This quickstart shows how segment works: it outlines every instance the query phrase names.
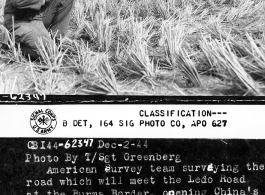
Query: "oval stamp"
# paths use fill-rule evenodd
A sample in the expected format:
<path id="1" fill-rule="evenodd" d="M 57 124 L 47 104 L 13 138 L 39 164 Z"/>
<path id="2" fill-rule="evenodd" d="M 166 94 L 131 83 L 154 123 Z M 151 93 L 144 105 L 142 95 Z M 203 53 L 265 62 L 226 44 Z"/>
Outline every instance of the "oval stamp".
<path id="1" fill-rule="evenodd" d="M 43 135 L 49 134 L 50 133 L 56 128 L 57 122 L 56 116 L 54 112 L 50 109 L 45 109 L 47 110 L 38 109 L 40 110 L 36 110 L 31 114 L 30 121 L 31 128 L 37 133 Z"/>

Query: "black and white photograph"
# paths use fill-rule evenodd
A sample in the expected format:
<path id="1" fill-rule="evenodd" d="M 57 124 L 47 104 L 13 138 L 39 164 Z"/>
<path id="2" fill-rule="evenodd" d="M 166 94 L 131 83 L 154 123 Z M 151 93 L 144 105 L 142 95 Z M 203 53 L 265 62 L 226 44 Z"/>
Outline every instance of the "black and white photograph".
<path id="1" fill-rule="evenodd" d="M 265 2 L 261 0 L 0 0 L 0 195 L 265 195 L 265 119 Z"/>
<path id="2" fill-rule="evenodd" d="M 113 95 L 172 96 L 260 96 L 264 95 L 265 40 L 264 36 L 265 26 L 264 0 L 0 0 L 0 21 L 1 27 L 0 41 L 1 45 L 0 64 L 0 93 L 62 95 Z"/>

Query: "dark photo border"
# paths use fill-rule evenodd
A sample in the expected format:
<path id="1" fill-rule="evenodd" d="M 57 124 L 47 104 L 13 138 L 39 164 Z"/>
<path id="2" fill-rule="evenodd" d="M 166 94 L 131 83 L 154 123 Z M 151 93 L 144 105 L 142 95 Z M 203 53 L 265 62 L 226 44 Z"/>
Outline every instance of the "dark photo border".
<path id="1" fill-rule="evenodd" d="M 0 104 L 16 104 L 35 105 L 42 104 L 46 105 L 67 104 L 196 104 L 215 105 L 219 104 L 230 105 L 265 105 L 265 96 L 252 97 L 238 96 L 102 96 L 71 95 L 48 95 L 43 98 L 36 99 L 33 95 L 27 96 L 20 98 L 21 95 L 17 95 L 13 96 L 7 94 L 3 95 L 3 93 L 0 97 Z M 15 100 L 11 97 L 18 97 Z"/>

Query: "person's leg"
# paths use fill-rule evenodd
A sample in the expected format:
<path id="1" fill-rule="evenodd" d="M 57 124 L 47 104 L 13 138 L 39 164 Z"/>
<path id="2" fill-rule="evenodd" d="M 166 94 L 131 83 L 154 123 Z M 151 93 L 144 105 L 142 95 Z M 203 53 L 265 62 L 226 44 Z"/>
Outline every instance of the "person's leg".
<path id="1" fill-rule="evenodd" d="M 73 7 L 74 0 L 53 0 L 55 1 L 51 1 L 50 6 L 49 4 L 43 15 L 43 22 L 46 28 L 54 33 L 58 32 L 57 36 L 62 35 L 60 36 L 65 36 L 69 27 L 69 23 L 71 14 Z"/>
<path id="2" fill-rule="evenodd" d="M 41 38 L 45 45 L 50 44 L 51 44 L 52 40 L 47 30 L 43 24 L 44 23 L 40 20 L 33 20 L 29 22 L 26 21 L 15 23 L 15 35 L 16 43 L 20 43 L 21 48 L 22 52 L 27 58 L 29 56 L 34 60 L 41 56 L 40 55 L 39 50 L 37 45 L 39 44 L 39 41 Z"/>
<path id="3" fill-rule="evenodd" d="M 40 38 L 47 44 L 51 44 L 52 40 L 48 30 L 50 30 L 55 33 L 56 31 L 60 32 L 56 35 L 62 35 L 62 36 L 66 35 L 69 24 L 71 12 L 73 5 L 74 0 L 52 0 L 45 8 L 42 16 L 43 16 L 42 20 L 40 19 L 35 19 L 31 21 L 15 21 L 14 30 L 15 28 L 15 35 L 16 43 L 20 43 L 22 52 L 25 56 L 29 56 L 33 59 L 37 59 L 40 55 L 37 45 Z"/>
<path id="4" fill-rule="evenodd" d="M 2 49 L 6 50 L 8 48 L 9 36 L 8 30 L 2 25 L 0 23 L 0 50 Z"/>
<path id="5" fill-rule="evenodd" d="M 61 0 L 53 0 L 51 1 L 44 6 L 46 7 L 43 7 L 44 11 L 42 13 L 42 19 L 45 27 L 49 30 L 51 25 L 52 25 L 53 20 L 57 12 L 60 1 Z"/>

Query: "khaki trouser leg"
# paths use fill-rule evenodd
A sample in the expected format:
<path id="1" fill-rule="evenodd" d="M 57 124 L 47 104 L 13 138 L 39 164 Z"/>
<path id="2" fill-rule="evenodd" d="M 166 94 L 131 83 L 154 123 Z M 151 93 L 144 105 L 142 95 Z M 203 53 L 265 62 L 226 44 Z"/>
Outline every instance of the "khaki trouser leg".
<path id="1" fill-rule="evenodd" d="M 0 24 L 0 51 L 2 47 L 2 49 L 6 49 L 9 47 L 7 46 L 9 41 L 9 36 L 8 31 L 4 26 Z"/>
<path id="2" fill-rule="evenodd" d="M 44 23 L 40 20 L 34 20 L 30 21 L 17 22 L 15 25 L 15 38 L 17 43 L 20 43 L 22 53 L 27 57 L 30 56 L 32 60 L 33 59 L 37 59 L 40 55 L 39 50 L 37 46 L 39 43 L 39 39 L 43 39 L 42 40 L 46 46 L 47 45 L 51 44 L 52 40 L 47 30 L 43 24 Z"/>
<path id="3" fill-rule="evenodd" d="M 67 32 L 69 25 L 70 18 L 74 0 L 51 0 L 50 4 L 46 8 L 43 14 L 43 18 L 35 19 L 31 21 L 15 21 L 15 27 L 14 25 L 16 42 L 20 44 L 22 52 L 26 57 L 29 56 L 33 59 L 37 59 L 40 55 L 37 45 L 40 38 L 47 44 L 51 44 L 52 40 L 48 30 L 54 33 L 58 31 L 58 35 L 65 36 Z"/>
<path id="4" fill-rule="evenodd" d="M 43 15 L 43 22 L 46 28 L 50 30 L 54 33 L 58 32 L 57 36 L 61 35 L 62 36 L 66 36 L 69 25 L 70 18 L 73 7 L 74 0 L 55 0 L 53 1 L 52 1 L 46 10 Z"/>

